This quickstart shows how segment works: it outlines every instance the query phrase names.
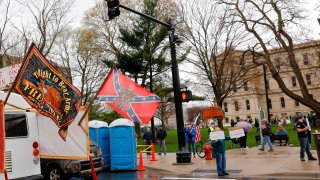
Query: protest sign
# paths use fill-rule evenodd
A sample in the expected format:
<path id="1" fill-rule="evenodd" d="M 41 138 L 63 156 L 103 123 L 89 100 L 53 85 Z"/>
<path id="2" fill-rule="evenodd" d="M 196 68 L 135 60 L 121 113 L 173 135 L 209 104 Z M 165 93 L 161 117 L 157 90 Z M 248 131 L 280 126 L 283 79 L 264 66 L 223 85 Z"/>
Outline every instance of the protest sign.
<path id="1" fill-rule="evenodd" d="M 221 139 L 225 139 L 224 131 L 213 131 L 215 132 L 210 132 L 210 140 Z"/>
<path id="2" fill-rule="evenodd" d="M 231 139 L 238 138 L 245 136 L 244 131 L 241 127 L 231 127 L 233 128 L 229 128 L 229 135 Z"/>

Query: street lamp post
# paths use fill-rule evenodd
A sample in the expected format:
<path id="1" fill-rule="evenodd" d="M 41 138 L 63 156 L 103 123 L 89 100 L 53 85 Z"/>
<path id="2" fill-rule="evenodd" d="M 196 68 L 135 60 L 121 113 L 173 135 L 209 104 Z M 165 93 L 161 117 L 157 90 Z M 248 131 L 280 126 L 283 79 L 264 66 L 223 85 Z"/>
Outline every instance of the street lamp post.
<path id="1" fill-rule="evenodd" d="M 178 152 L 176 153 L 176 157 L 177 163 L 190 163 L 191 161 L 191 156 L 190 152 L 186 149 L 186 145 L 184 129 L 183 111 L 182 106 L 182 101 L 180 97 L 180 80 L 179 75 L 178 66 L 176 58 L 176 49 L 177 37 L 175 34 L 175 29 L 172 23 L 171 19 L 169 19 L 169 22 L 171 34 L 169 36 L 169 40 L 171 53 L 172 69 L 173 86 L 174 90 L 174 98 L 176 114 L 177 131 L 178 139 Z"/>
<path id="2" fill-rule="evenodd" d="M 171 52 L 172 72 L 173 83 L 174 93 L 174 99 L 176 114 L 177 131 L 178 139 L 178 151 L 176 154 L 176 161 L 178 164 L 181 163 L 191 163 L 191 156 L 190 152 L 186 149 L 186 145 L 184 129 L 183 111 L 182 106 L 182 101 L 180 97 L 180 81 L 177 61 L 176 58 L 176 43 L 180 42 L 178 37 L 175 33 L 175 29 L 173 24 L 172 23 L 171 19 L 169 19 L 169 23 L 164 22 L 150 16 L 134 10 L 130 8 L 123 5 L 119 4 L 119 8 L 120 7 L 143 17 L 167 27 L 170 32 L 169 37 L 170 48 Z"/>

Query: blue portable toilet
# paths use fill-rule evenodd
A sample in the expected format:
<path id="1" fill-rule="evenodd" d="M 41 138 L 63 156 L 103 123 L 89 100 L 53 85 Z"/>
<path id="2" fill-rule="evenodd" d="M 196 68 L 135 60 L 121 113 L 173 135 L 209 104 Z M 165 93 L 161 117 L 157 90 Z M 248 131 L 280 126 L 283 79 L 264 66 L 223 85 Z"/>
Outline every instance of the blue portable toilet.
<path id="1" fill-rule="evenodd" d="M 109 130 L 108 123 L 101 121 L 95 120 L 91 120 L 93 121 L 89 121 L 89 135 L 90 139 L 97 143 L 100 147 L 101 148 L 102 156 L 104 160 L 104 169 L 109 169 L 110 167 L 110 145 Z"/>
<path id="2" fill-rule="evenodd" d="M 117 170 L 136 170 L 137 168 L 137 162 L 136 139 L 136 135 L 135 131 L 134 124 L 133 122 L 127 119 L 122 118 L 120 119 L 115 120 L 109 125 L 110 141 L 110 149 L 111 169 L 112 171 Z"/>

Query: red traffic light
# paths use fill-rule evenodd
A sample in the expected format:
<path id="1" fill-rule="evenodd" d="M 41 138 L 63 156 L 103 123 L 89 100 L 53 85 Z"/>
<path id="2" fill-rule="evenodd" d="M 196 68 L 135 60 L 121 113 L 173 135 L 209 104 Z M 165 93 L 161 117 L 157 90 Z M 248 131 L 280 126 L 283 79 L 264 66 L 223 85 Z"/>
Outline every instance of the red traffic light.
<path id="1" fill-rule="evenodd" d="M 185 90 L 187 91 L 181 91 L 180 93 L 182 102 L 190 102 L 188 101 L 192 100 L 192 92 L 189 90 Z"/>

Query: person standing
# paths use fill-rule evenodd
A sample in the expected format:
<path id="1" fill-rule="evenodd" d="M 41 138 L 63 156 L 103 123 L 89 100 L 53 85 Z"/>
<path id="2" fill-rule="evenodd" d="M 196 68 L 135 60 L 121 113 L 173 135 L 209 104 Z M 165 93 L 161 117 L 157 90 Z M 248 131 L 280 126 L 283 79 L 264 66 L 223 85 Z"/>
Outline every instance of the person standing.
<path id="1" fill-rule="evenodd" d="M 213 122 L 212 122 L 208 128 L 208 133 L 210 136 L 210 132 L 214 132 L 215 128 L 215 126 Z"/>
<path id="2" fill-rule="evenodd" d="M 255 118 L 255 122 L 254 125 L 256 128 L 258 133 L 259 132 L 260 132 L 259 122 L 257 118 Z"/>
<path id="3" fill-rule="evenodd" d="M 239 138 L 240 144 L 240 148 L 243 149 L 247 149 L 247 143 L 246 145 L 247 135 L 248 131 L 251 130 L 251 125 L 247 122 L 246 122 L 242 119 L 240 119 L 236 126 L 239 127 L 240 127 L 244 130 L 245 136 L 243 136 Z"/>
<path id="4" fill-rule="evenodd" d="M 144 133 L 143 138 L 144 142 L 145 140 L 146 145 L 151 145 L 152 139 L 152 133 L 150 129 L 151 128 L 147 128 L 147 131 Z M 147 155 L 148 155 L 152 154 L 148 152 Z"/>
<path id="5" fill-rule="evenodd" d="M 216 159 L 216 163 L 218 176 L 222 176 L 229 175 L 229 174 L 226 170 L 226 153 L 225 140 L 223 139 L 215 139 L 211 141 L 211 146 L 212 144 L 214 154 Z M 215 131 L 219 131 L 222 130 L 218 127 L 216 127 Z M 225 139 L 230 139 L 230 137 L 228 136 L 226 136 Z"/>
<path id="6" fill-rule="evenodd" d="M 167 137 L 167 133 L 163 126 L 160 126 L 158 132 L 157 130 L 157 135 L 156 139 L 158 140 L 159 144 L 159 151 L 158 155 L 161 155 L 161 153 L 165 153 L 163 154 L 166 155 L 166 149 L 165 138 Z"/>
<path id="7" fill-rule="evenodd" d="M 195 154 L 195 138 L 197 133 L 195 129 L 196 128 L 193 128 L 189 123 L 187 128 L 185 128 L 186 140 L 187 144 L 188 142 L 188 149 L 190 153 L 193 153 L 193 156 L 196 157 Z"/>
<path id="8" fill-rule="evenodd" d="M 308 132 L 310 128 L 304 121 L 304 117 L 303 114 L 299 113 L 295 118 L 296 121 L 297 119 L 297 122 L 295 126 L 295 128 L 297 132 L 299 141 L 300 141 L 300 159 L 301 161 L 305 161 L 304 157 L 306 152 L 308 159 L 309 160 L 317 160 L 317 159 L 313 157 L 310 151 L 310 146 L 308 138 Z"/>
<path id="9" fill-rule="evenodd" d="M 269 146 L 270 150 L 267 151 L 274 151 L 270 138 L 271 131 L 271 127 L 267 120 L 263 118 L 261 127 L 262 131 L 262 137 L 263 135 L 262 141 L 262 145 L 261 149 L 258 150 L 265 151 L 265 148 L 266 142 Z"/>
<path id="10" fill-rule="evenodd" d="M 210 137 L 210 133 L 215 131 L 215 126 L 213 122 L 212 122 L 208 129 L 209 139 Z M 215 155 L 214 157 L 214 153 L 212 150 L 212 156 L 214 159 Z M 212 148 L 213 148 L 213 147 L 212 146 Z"/>

